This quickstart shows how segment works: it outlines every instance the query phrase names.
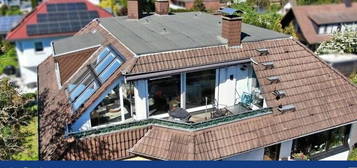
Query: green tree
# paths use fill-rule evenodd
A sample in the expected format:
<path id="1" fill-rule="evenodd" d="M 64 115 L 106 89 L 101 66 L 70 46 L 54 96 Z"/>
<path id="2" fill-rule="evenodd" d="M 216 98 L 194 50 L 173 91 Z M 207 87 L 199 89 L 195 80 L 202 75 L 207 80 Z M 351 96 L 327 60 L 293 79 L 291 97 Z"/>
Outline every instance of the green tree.
<path id="1" fill-rule="evenodd" d="M 19 15 L 23 13 L 21 12 L 19 7 L 15 6 L 10 7 L 5 5 L 4 5 L 0 7 L 0 14 L 1 16 L 14 15 Z"/>
<path id="2" fill-rule="evenodd" d="M 243 22 L 249 24 L 268 29 L 283 33 L 288 34 L 296 38 L 296 34 L 294 28 L 292 24 L 287 27 L 283 29 L 280 23 L 280 22 L 283 17 L 283 16 L 277 13 L 276 14 L 275 8 L 273 9 L 269 8 L 268 10 L 263 13 L 259 13 L 248 3 L 237 3 L 239 4 L 234 4 L 230 7 L 237 9 L 238 9 L 244 12 L 243 17 Z"/>
<path id="3" fill-rule="evenodd" d="M 13 159 L 13 156 L 23 150 L 23 146 L 22 146 L 25 142 L 26 133 L 20 131 L 20 127 L 27 125 L 31 119 L 33 115 L 31 111 L 26 109 L 28 105 L 26 99 L 21 96 L 18 92 L 11 84 L 7 79 L 0 80 L 0 160 L 8 160 Z"/>
<path id="4" fill-rule="evenodd" d="M 247 3 L 253 6 L 255 6 L 259 8 L 263 8 L 265 9 L 269 7 L 270 5 L 270 0 L 247 0 Z"/>
<path id="5" fill-rule="evenodd" d="M 193 9 L 193 10 L 198 11 L 206 11 L 206 9 L 204 5 L 203 0 L 194 0 Z"/>
<path id="6" fill-rule="evenodd" d="M 323 54 L 344 53 L 357 54 L 357 31 L 353 30 L 356 29 L 353 27 L 351 28 L 346 30 L 342 32 L 341 31 L 335 32 L 330 40 L 322 42 L 316 51 L 317 54 Z"/>

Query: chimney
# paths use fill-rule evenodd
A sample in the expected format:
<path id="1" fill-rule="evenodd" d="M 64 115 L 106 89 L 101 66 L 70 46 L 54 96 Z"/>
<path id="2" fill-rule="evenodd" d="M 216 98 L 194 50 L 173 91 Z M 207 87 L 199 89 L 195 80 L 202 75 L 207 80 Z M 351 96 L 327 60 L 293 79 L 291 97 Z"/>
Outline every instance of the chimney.
<path id="1" fill-rule="evenodd" d="M 142 15 L 142 13 L 141 0 L 128 0 L 128 5 L 127 3 L 128 9 L 128 19 L 140 19 Z"/>
<path id="2" fill-rule="evenodd" d="M 156 0 L 155 3 L 155 13 L 159 14 L 160 15 L 168 15 L 169 11 L 169 0 Z"/>
<path id="3" fill-rule="evenodd" d="M 229 47 L 234 46 L 239 46 L 241 43 L 241 29 L 242 19 L 238 14 L 238 13 L 242 14 L 243 12 L 239 10 L 231 8 L 223 8 L 225 9 L 221 10 L 222 14 L 222 37 L 226 39 L 228 41 L 227 43 Z"/>
<path id="4" fill-rule="evenodd" d="M 345 7 L 352 7 L 352 1 L 350 0 L 343 0 L 343 1 L 345 5 Z"/>
<path id="5" fill-rule="evenodd" d="M 242 18 L 238 16 L 233 16 L 235 17 L 229 16 L 223 16 L 222 19 L 222 37 L 226 39 L 227 39 L 228 43 L 227 42 L 228 46 L 239 46 L 241 43 L 241 28 Z"/>

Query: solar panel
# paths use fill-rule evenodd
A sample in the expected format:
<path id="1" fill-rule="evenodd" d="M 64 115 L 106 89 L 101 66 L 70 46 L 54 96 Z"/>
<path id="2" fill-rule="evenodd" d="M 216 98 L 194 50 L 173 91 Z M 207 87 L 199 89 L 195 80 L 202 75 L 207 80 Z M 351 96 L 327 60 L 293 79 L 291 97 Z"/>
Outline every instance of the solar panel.
<path id="1" fill-rule="evenodd" d="M 39 23 L 54 22 L 58 21 L 71 20 L 91 20 L 99 17 L 99 15 L 97 11 L 73 11 L 69 12 L 61 12 L 53 13 L 39 14 L 37 15 L 37 19 Z"/>
<path id="2" fill-rule="evenodd" d="M 65 33 L 76 32 L 78 31 L 92 20 L 87 19 L 89 20 L 71 21 L 64 21 L 47 23 L 31 24 L 27 25 L 27 31 L 28 35 L 39 35 L 57 33 Z"/>
<path id="3" fill-rule="evenodd" d="M 47 12 L 50 13 L 55 12 L 70 11 L 87 10 L 87 7 L 85 3 L 83 2 L 78 2 L 74 3 L 61 3 L 51 4 L 47 4 Z"/>

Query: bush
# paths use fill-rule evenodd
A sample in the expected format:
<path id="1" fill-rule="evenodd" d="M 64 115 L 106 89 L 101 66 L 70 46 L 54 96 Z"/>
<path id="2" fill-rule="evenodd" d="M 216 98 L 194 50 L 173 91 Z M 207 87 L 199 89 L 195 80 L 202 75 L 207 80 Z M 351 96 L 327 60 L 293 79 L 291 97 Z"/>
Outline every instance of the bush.
<path id="1" fill-rule="evenodd" d="M 203 0 L 194 0 L 193 9 L 193 10 L 198 11 L 206 11 L 205 4 L 204 6 Z"/>
<path id="2" fill-rule="evenodd" d="M 357 161 L 357 148 L 356 148 L 352 149 L 352 150 L 349 155 L 348 158 L 348 160 L 355 161 Z"/>

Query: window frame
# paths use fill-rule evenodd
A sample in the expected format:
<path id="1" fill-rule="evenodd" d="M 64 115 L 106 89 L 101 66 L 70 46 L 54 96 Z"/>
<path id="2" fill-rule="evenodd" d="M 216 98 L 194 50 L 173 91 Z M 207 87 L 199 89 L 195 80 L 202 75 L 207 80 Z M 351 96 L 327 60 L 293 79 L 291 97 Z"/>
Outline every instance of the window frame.
<path id="1" fill-rule="evenodd" d="M 339 151 L 343 151 L 347 148 L 348 150 L 348 143 L 349 135 L 351 131 L 351 125 L 349 124 L 350 125 L 346 125 L 339 127 L 327 130 L 310 135 L 303 137 L 295 139 L 293 141 L 291 153 L 290 157 L 292 154 L 296 153 L 295 149 L 295 143 L 299 142 L 297 141 L 299 140 L 303 140 L 303 138 L 306 138 L 310 136 L 315 136 L 318 134 L 326 134 L 327 138 L 324 142 L 325 144 L 324 151 L 312 154 L 311 153 L 305 154 L 310 156 L 310 160 L 318 160 L 332 155 Z M 344 134 L 343 132 L 344 138 L 341 145 L 332 147 L 330 146 L 330 142 L 332 138 L 332 132 L 335 130 L 341 129 L 344 128 Z"/>

